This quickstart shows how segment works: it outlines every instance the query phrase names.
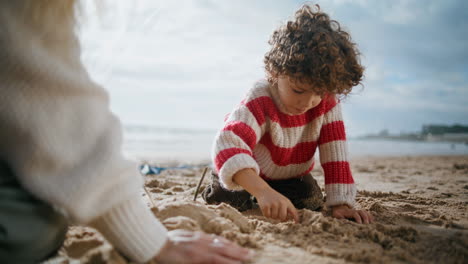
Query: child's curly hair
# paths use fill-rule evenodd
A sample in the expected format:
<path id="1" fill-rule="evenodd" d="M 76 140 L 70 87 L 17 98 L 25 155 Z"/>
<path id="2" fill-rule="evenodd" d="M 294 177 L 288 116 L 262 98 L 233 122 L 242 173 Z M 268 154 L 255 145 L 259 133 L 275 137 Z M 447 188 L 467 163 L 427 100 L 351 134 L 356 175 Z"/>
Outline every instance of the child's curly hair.
<path id="1" fill-rule="evenodd" d="M 320 7 L 315 4 L 316 10 L 308 5 L 304 5 L 296 12 L 294 21 L 289 21 L 274 32 L 268 43 L 272 46 L 270 51 L 266 53 L 264 58 L 265 68 L 269 82 L 273 83 L 278 76 L 286 76 L 295 81 L 309 83 L 314 87 L 314 91 L 320 95 L 329 94 L 337 94 L 346 95 L 351 92 L 352 87 L 361 83 L 364 69 L 359 60 L 359 52 L 355 43 L 353 43 L 349 34 L 341 29 L 340 25 L 336 20 L 331 20 L 327 14 L 320 11 Z"/>

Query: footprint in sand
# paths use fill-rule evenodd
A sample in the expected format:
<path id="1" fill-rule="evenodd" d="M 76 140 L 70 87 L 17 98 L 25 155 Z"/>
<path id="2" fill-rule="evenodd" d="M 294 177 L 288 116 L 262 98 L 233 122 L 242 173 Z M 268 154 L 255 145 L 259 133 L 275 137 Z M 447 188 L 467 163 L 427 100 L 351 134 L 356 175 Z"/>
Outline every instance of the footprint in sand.
<path id="1" fill-rule="evenodd" d="M 375 168 L 378 170 L 382 170 L 386 168 L 386 166 L 382 165 L 377 165 Z"/>
<path id="2" fill-rule="evenodd" d="M 179 186 L 173 186 L 175 187 L 171 187 L 170 190 L 173 192 L 181 192 L 185 191 L 185 189 Z"/>
<path id="3" fill-rule="evenodd" d="M 153 188 L 158 188 L 167 189 L 181 184 L 173 181 L 153 179 L 151 180 L 145 184 L 146 187 Z"/>
<path id="4" fill-rule="evenodd" d="M 374 170 L 373 170 L 367 167 L 360 167 L 360 166 L 356 168 L 357 172 L 364 173 L 372 173 L 376 171 Z"/>
<path id="5" fill-rule="evenodd" d="M 459 170 L 468 170 L 468 164 L 461 164 L 455 163 L 453 166 L 454 169 Z"/>
<path id="6" fill-rule="evenodd" d="M 157 187 L 155 188 L 149 188 L 149 191 L 153 193 L 163 193 L 165 190 L 161 188 Z"/>
<path id="7" fill-rule="evenodd" d="M 456 194 L 450 193 L 441 193 L 437 195 L 436 194 L 435 198 L 450 198 L 454 196 L 458 196 Z"/>

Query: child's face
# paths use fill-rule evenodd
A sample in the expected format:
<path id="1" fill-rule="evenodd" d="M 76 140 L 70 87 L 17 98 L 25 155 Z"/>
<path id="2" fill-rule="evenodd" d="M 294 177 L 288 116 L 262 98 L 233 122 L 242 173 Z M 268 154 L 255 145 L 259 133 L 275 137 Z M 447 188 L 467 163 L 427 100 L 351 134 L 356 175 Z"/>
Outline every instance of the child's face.
<path id="1" fill-rule="evenodd" d="M 312 88 L 309 84 L 305 83 L 295 82 L 291 81 L 288 77 L 279 77 L 277 81 L 280 100 L 290 115 L 291 114 L 296 115 L 304 113 L 310 109 L 315 107 L 321 102 L 322 98 L 318 94 L 314 93 Z"/>

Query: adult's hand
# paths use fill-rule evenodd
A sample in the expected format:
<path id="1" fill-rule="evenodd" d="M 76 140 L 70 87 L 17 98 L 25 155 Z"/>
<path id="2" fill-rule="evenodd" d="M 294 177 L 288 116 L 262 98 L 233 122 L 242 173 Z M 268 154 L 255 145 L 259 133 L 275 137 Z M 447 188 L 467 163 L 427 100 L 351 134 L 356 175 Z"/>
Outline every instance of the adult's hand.
<path id="1" fill-rule="evenodd" d="M 174 263 L 181 264 L 239 264 L 249 260 L 253 255 L 253 251 L 243 248 L 232 242 L 222 237 L 211 235 L 201 232 L 195 232 L 183 230 L 174 230 L 168 232 L 168 239 L 165 245 L 154 259 L 157 263 L 166 264 L 170 264 Z"/>

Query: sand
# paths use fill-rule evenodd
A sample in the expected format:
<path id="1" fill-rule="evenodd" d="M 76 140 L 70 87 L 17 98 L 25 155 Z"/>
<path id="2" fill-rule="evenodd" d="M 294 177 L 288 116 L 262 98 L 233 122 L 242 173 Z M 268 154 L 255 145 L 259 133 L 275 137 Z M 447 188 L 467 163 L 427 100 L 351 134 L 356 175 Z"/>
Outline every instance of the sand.
<path id="1" fill-rule="evenodd" d="M 330 216 L 328 211 L 315 212 L 307 210 L 299 210 L 301 219 L 299 224 L 288 222 L 282 223 L 264 218 L 258 209 L 241 213 L 227 205 L 207 206 L 199 196 L 196 202 L 192 201 L 196 186 L 200 178 L 202 169 L 165 171 L 161 175 L 146 176 L 146 188 L 155 205 L 152 210 L 168 229 L 176 229 L 201 230 L 223 236 L 244 246 L 255 249 L 257 254 L 251 263 L 379 263 L 468 263 L 468 156 L 419 156 L 417 157 L 368 157 L 356 158 L 351 161 L 354 178 L 358 185 L 357 206 L 372 212 L 376 219 L 375 223 L 368 225 L 358 224 L 352 221 L 335 219 Z M 44 263 L 128 263 L 96 230 L 86 227 L 74 226 L 69 229 L 67 239 L 57 255 Z M 323 172 L 319 166 L 311 172 L 323 187 Z M 146 194 L 142 193 L 142 198 L 147 200 L 148 206 L 152 206 Z"/>

